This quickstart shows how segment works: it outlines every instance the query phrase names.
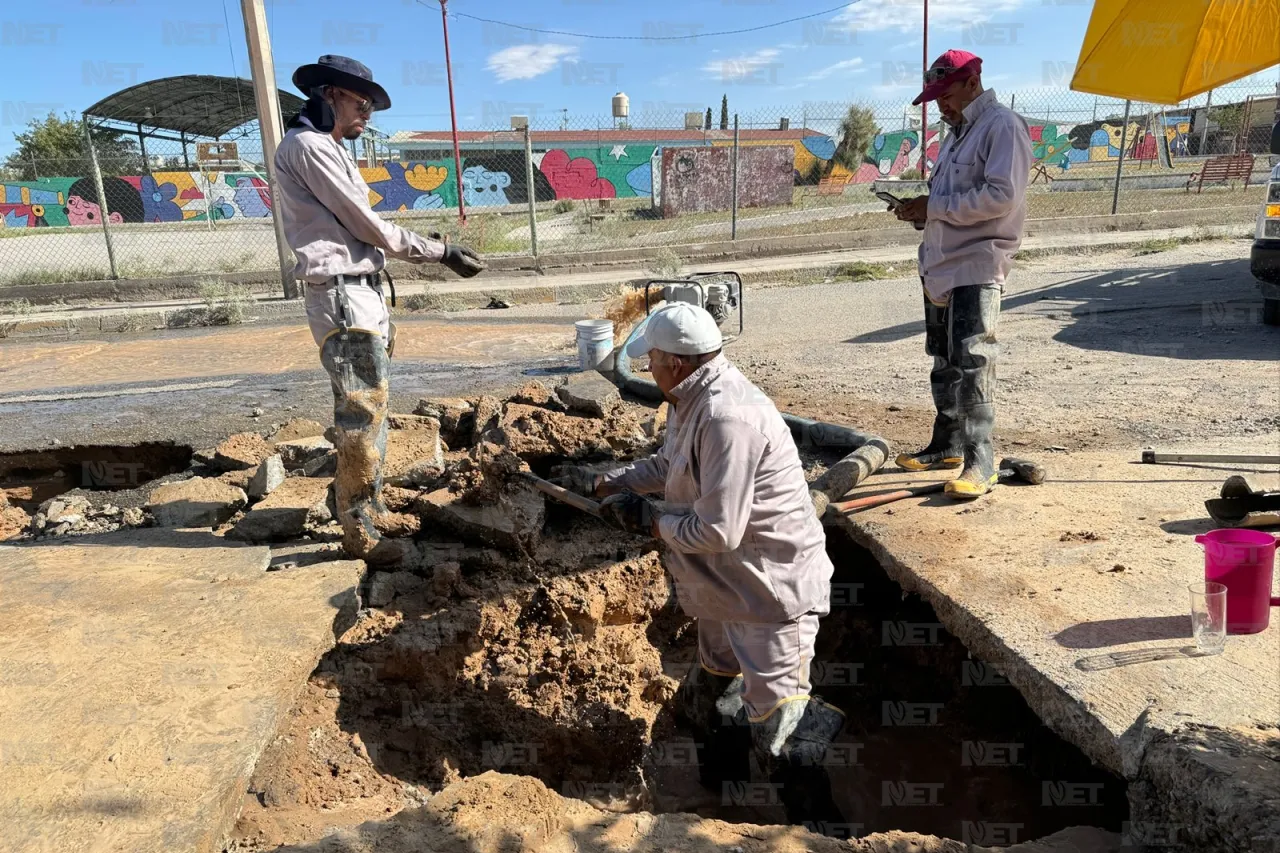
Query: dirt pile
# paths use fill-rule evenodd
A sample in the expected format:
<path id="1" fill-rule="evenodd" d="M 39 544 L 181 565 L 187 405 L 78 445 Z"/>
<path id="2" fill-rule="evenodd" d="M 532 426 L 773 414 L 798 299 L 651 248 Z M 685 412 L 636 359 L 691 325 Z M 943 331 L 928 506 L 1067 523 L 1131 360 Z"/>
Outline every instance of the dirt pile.
<path id="1" fill-rule="evenodd" d="M 279 853 L 484 853 L 576 851 L 583 853 L 727 853 L 982 853 L 995 849 L 909 832 L 880 832 L 850 841 L 832 840 L 797 827 L 727 823 L 686 814 L 612 813 L 560 795 L 531 778 L 490 772 L 452 784 L 420 807 L 408 809 L 391 818 L 337 830 L 316 844 L 279 847 Z M 1120 853 L 1120 836 L 1085 827 L 1068 829 L 1043 839 L 1003 848 L 1010 853 Z"/>

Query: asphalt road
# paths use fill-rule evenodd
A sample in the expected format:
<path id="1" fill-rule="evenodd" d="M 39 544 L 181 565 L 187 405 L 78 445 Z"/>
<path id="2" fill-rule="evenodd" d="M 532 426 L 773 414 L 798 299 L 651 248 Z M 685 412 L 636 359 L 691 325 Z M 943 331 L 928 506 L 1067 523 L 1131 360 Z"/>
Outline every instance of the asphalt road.
<path id="1" fill-rule="evenodd" d="M 1224 240 L 1139 257 L 1133 252 L 1054 258 L 1023 264 L 1005 291 L 997 435 L 1004 448 L 1134 448 L 1162 441 L 1246 437 L 1269 449 L 1280 445 L 1279 330 L 1260 325 L 1261 299 L 1248 271 L 1247 242 Z M 1 451 L 73 443 L 123 443 L 164 438 L 205 447 L 230 432 L 268 426 L 294 416 L 329 419 L 330 390 L 307 331 L 292 325 L 249 325 L 227 329 L 152 333 L 56 343 L 14 342 L 0 344 Z M 926 438 L 931 416 L 918 280 L 907 278 L 887 281 L 755 288 L 747 295 L 747 334 L 726 352 L 786 409 L 875 430 L 903 447 Z M 425 395 L 472 395 L 518 384 L 534 371 L 573 364 L 572 321 L 600 313 L 600 305 L 562 305 L 424 316 L 401 323 L 400 350 L 393 364 L 393 405 L 404 412 Z M 260 419 L 247 417 L 255 406 L 265 409 Z"/>

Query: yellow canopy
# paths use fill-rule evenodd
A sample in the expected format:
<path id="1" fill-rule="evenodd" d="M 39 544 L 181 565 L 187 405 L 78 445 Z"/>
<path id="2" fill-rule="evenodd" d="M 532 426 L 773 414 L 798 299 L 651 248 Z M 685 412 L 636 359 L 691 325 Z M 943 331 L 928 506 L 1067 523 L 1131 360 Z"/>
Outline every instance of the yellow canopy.
<path id="1" fill-rule="evenodd" d="M 1280 63 L 1280 0 L 1096 0 L 1071 85 L 1073 90 L 1120 98 L 1167 104 L 1173 104 Z"/>

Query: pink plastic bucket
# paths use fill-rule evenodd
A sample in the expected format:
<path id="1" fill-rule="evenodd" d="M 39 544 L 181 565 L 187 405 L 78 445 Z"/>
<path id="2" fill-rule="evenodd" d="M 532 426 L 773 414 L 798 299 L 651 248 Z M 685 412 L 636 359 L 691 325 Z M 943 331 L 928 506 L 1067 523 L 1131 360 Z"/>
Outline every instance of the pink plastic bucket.
<path id="1" fill-rule="evenodd" d="M 1270 606 L 1280 606 L 1280 597 L 1272 596 L 1272 584 L 1276 546 L 1276 538 L 1266 532 L 1244 529 L 1218 529 L 1195 537 L 1195 541 L 1205 547 L 1205 581 L 1223 583 L 1227 588 L 1227 631 L 1231 634 L 1249 634 L 1261 632 L 1268 627 Z"/>

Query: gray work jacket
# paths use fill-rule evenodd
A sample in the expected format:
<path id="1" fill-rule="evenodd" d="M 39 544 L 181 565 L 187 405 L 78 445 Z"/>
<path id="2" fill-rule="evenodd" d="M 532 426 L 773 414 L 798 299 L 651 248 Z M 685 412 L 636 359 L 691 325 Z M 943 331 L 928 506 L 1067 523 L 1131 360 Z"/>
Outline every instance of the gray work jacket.
<path id="1" fill-rule="evenodd" d="M 1026 214 L 1025 193 L 1034 159 L 1026 120 L 998 102 L 994 90 L 987 90 L 964 109 L 962 125 L 943 142 L 929 182 L 927 219 L 919 252 L 919 270 L 929 297 L 943 303 L 951 290 L 958 286 L 992 283 L 1002 286 L 1013 265 L 1013 257 L 1020 246 Z"/>
<path id="2" fill-rule="evenodd" d="M 734 622 L 785 622 L 809 612 L 828 613 L 832 564 L 825 550 L 825 532 L 817 519 L 794 439 L 773 402 L 721 355 L 699 368 L 671 392 L 677 402 L 670 417 L 663 447 L 657 454 L 606 474 L 605 481 L 639 493 L 663 493 L 675 511 L 660 517 L 659 529 L 668 549 L 666 559 L 683 609 L 691 616 Z"/>
<path id="3" fill-rule="evenodd" d="M 317 285 L 339 274 L 351 276 L 379 272 L 385 267 L 385 255 L 416 263 L 439 261 L 444 255 L 444 244 L 407 230 L 385 220 L 371 209 L 368 187 L 342 145 L 329 134 L 308 126 L 290 129 L 276 151 L 275 160 L 283 226 L 288 244 L 296 256 L 295 278 Z"/>

